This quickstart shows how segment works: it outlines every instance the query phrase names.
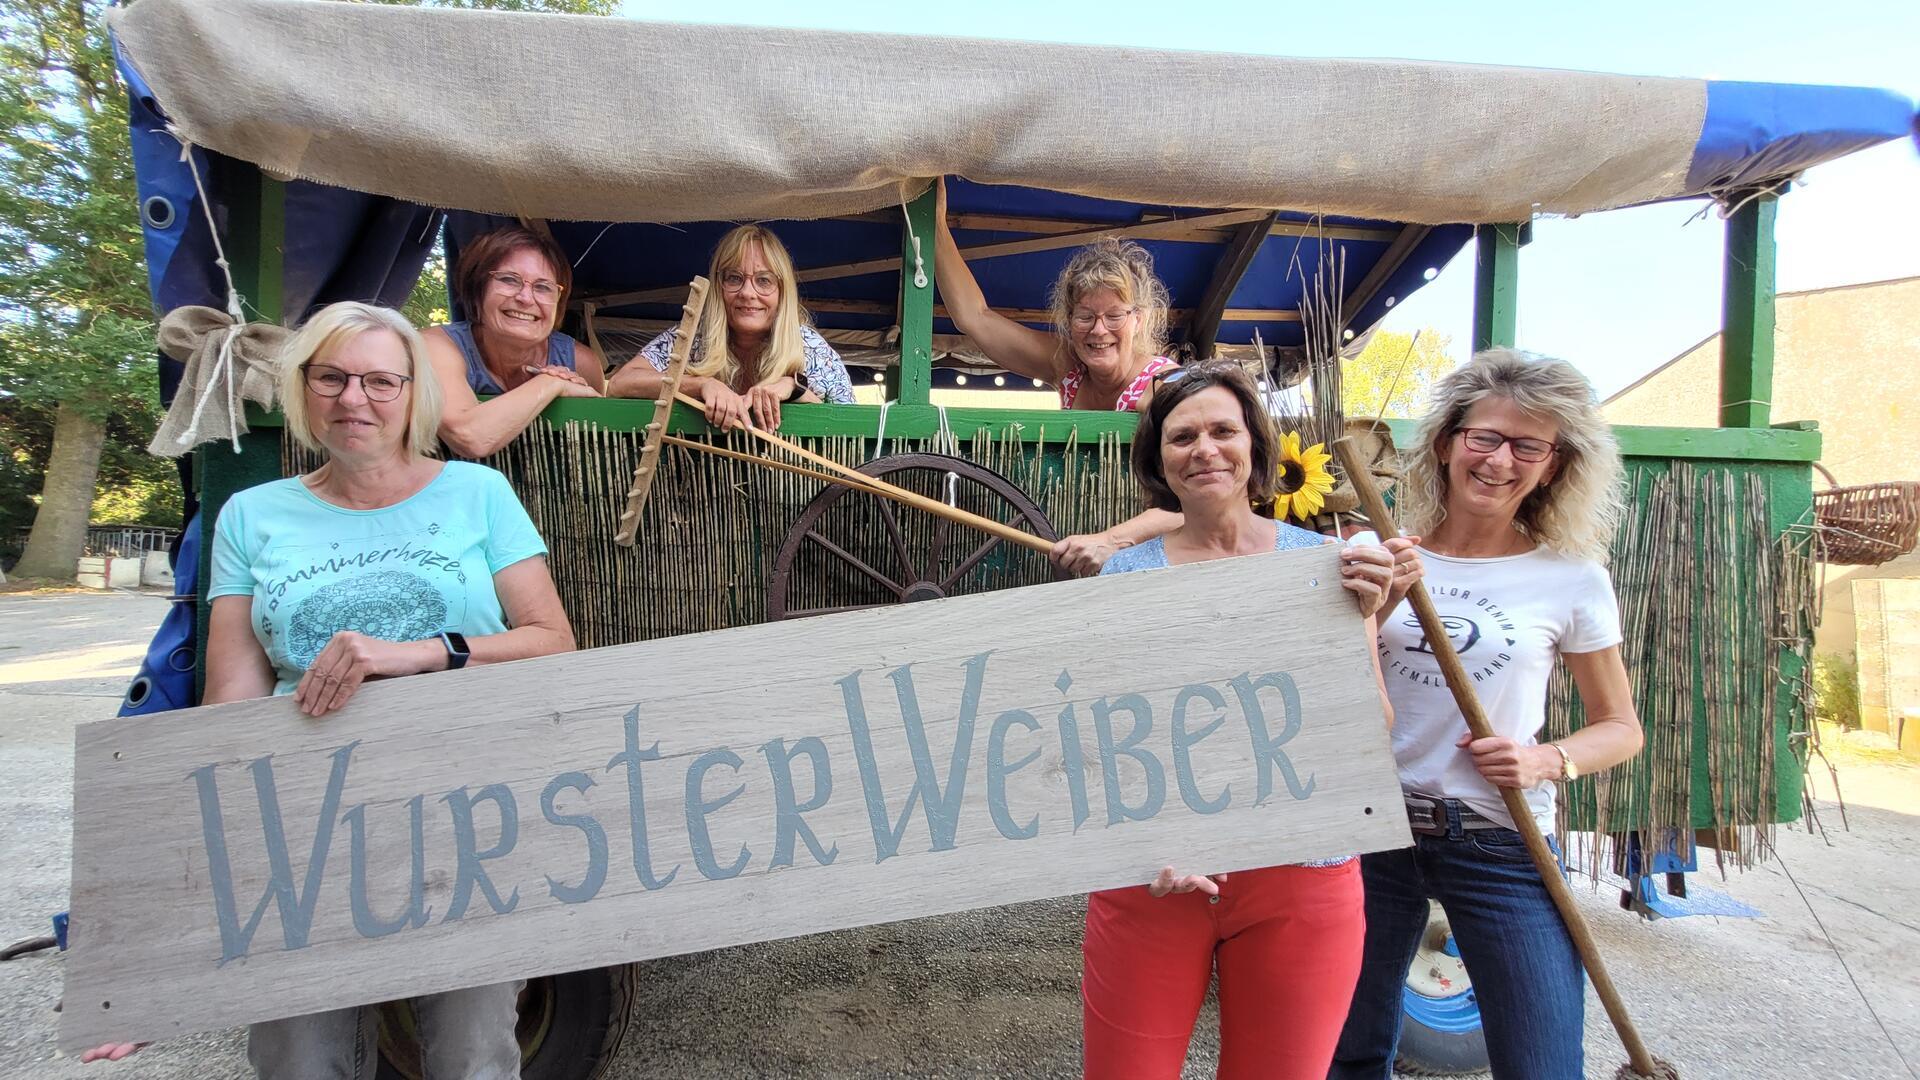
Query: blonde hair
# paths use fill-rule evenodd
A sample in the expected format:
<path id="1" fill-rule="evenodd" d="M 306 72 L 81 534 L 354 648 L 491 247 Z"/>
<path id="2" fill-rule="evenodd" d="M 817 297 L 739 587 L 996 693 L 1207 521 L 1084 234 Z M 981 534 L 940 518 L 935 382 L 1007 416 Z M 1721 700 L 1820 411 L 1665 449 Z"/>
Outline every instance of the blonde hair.
<path id="1" fill-rule="evenodd" d="M 327 355 L 362 333 L 385 331 L 400 337 L 407 358 L 410 395 L 408 402 L 408 449 L 416 455 L 431 456 L 438 453 L 438 431 L 443 399 L 439 382 L 426 360 L 422 338 L 406 318 L 394 310 L 350 301 L 333 303 L 317 312 L 287 342 L 280 357 L 279 394 L 285 427 L 301 445 L 313 452 L 325 451 L 314 436 L 307 410 L 304 366 Z"/>
<path id="2" fill-rule="evenodd" d="M 1069 326 L 1072 309 L 1085 295 L 1100 289 L 1110 289 L 1120 296 L 1123 302 L 1136 308 L 1139 321 L 1132 341 L 1136 358 L 1152 358 L 1164 354 L 1170 303 L 1169 292 L 1154 273 L 1152 257 L 1138 242 L 1109 238 L 1079 249 L 1064 267 L 1053 286 L 1049 298 L 1050 316 L 1062 350 L 1068 358 L 1075 358 Z"/>
<path id="3" fill-rule="evenodd" d="M 798 299 L 793 262 L 782 242 L 766 227 L 752 223 L 732 229 L 716 244 L 709 270 L 710 287 L 703 306 L 688 373 L 718 379 L 734 388 L 743 366 L 732 354 L 726 306 L 722 286 L 723 273 L 740 268 L 750 245 L 758 245 L 765 264 L 778 281 L 778 299 L 773 326 L 750 372 L 755 383 L 802 372 L 806 359 L 801 331 L 806 316 Z"/>
<path id="4" fill-rule="evenodd" d="M 1447 478 L 1440 454 L 1474 404 L 1489 397 L 1507 400 L 1530 415 L 1558 425 L 1557 472 L 1525 497 L 1516 514 L 1515 525 L 1532 540 L 1562 555 L 1604 563 L 1624 508 L 1624 470 L 1613 431 L 1601 413 L 1591 383 L 1568 362 L 1497 348 L 1483 351 L 1436 383 L 1432 408 L 1418 424 L 1415 444 L 1406 453 L 1406 472 L 1396 492 L 1401 527 L 1408 533 L 1429 535 L 1446 518 Z"/>

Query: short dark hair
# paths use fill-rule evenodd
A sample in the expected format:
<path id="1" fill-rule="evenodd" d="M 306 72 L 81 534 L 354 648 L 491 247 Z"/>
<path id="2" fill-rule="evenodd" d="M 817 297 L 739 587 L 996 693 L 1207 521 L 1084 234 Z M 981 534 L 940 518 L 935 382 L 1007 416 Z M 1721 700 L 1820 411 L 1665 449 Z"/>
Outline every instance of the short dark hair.
<path id="1" fill-rule="evenodd" d="M 1146 494 L 1149 507 L 1180 512 L 1180 502 L 1166 481 L 1161 454 L 1161 432 L 1168 416 L 1182 402 L 1209 388 L 1224 387 L 1239 401 L 1251 440 L 1248 498 L 1256 509 L 1271 508 L 1277 482 L 1278 441 L 1273 423 L 1249 374 L 1236 363 L 1209 359 L 1157 375 L 1132 441 L 1131 458 L 1134 477 Z"/>
<path id="2" fill-rule="evenodd" d="M 470 321 L 478 316 L 482 299 L 491 284 L 490 274 L 509 256 L 520 250 L 533 250 L 548 262 L 562 293 L 555 306 L 555 330 L 563 316 L 566 303 L 571 293 L 572 279 L 571 264 L 565 253 L 552 238 L 520 226 L 508 226 L 479 235 L 463 245 L 458 258 L 452 285 L 454 295 Z"/>

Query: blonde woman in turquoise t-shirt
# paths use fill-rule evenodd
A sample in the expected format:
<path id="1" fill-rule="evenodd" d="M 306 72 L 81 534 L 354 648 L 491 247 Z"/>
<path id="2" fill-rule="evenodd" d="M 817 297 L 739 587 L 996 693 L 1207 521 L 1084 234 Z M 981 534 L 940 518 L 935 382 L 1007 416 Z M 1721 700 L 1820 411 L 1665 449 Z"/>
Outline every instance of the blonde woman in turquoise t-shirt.
<path id="1" fill-rule="evenodd" d="M 213 544 L 205 705 L 290 693 L 305 714 L 318 718 L 346 706 L 369 677 L 395 677 L 571 651 L 575 640 L 545 562 L 546 547 L 503 477 L 488 467 L 434 458 L 442 398 L 416 331 L 393 310 L 342 302 L 325 308 L 287 343 L 279 392 L 289 434 L 328 459 L 311 473 L 250 488 L 229 499 L 218 520 Z M 520 1052 L 515 1035 L 519 983 L 504 983 L 418 998 L 427 1074 L 495 1079 L 519 1077 Z M 247 1053 L 258 1076 L 273 1080 L 343 1075 L 374 1053 L 372 1009 L 350 1008 L 251 1025 Z M 82 1060 L 119 1060 L 138 1047 L 114 1043 L 88 1052 Z"/>

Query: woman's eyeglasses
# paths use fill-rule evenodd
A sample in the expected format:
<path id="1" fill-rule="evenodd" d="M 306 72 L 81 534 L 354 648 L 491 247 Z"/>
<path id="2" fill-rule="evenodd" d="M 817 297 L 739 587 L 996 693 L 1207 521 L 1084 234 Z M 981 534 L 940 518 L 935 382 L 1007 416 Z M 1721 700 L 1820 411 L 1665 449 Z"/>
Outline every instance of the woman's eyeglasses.
<path id="1" fill-rule="evenodd" d="M 529 281 L 512 272 L 496 271 L 489 274 L 494 286 L 505 295 L 518 296 L 523 289 L 530 287 L 536 299 L 543 304 L 551 304 L 557 301 L 562 291 L 558 284 L 550 280 L 542 279 Z"/>
<path id="2" fill-rule="evenodd" d="M 1084 331 L 1091 330 L 1097 321 L 1110 331 L 1117 331 L 1132 316 L 1138 311 L 1137 307 L 1129 307 L 1121 310 L 1098 313 L 1083 311 L 1073 311 L 1069 318 L 1070 324 L 1075 330 Z"/>
<path id="3" fill-rule="evenodd" d="M 721 284 L 724 292 L 739 294 L 750 286 L 755 293 L 762 295 L 772 295 L 778 286 L 778 281 L 772 274 L 763 272 L 749 276 L 737 271 L 728 271 L 721 275 Z"/>
<path id="4" fill-rule="evenodd" d="M 359 379 L 364 397 L 373 402 L 389 402 L 398 398 L 412 378 L 382 371 L 375 371 L 362 374 L 347 372 L 329 365 L 309 363 L 301 366 L 306 389 L 327 398 L 336 398 L 342 395 L 353 380 Z"/>
<path id="5" fill-rule="evenodd" d="M 1469 449 L 1482 454 L 1496 453 L 1502 445 L 1510 445 L 1513 458 L 1522 462 L 1537 463 L 1545 460 L 1558 450 L 1558 446 L 1554 443 L 1538 439 L 1523 437 L 1511 437 L 1490 429 L 1472 428 L 1460 428 L 1457 432 L 1463 439 Z"/>

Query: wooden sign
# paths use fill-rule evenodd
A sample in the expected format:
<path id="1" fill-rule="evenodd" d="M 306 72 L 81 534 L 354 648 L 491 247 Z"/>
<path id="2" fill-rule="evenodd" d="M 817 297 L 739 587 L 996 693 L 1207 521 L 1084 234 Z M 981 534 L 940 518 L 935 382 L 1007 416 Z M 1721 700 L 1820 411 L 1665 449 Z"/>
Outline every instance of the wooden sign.
<path id="1" fill-rule="evenodd" d="M 1150 881 L 1161 866 L 1213 873 L 1407 845 L 1409 837 L 1362 624 L 1330 546 L 722 631 L 366 685 L 347 708 L 316 722 L 281 697 L 82 725 L 76 736 L 72 949 L 61 1025 L 65 1048 L 148 1039 L 518 978 Z"/>

